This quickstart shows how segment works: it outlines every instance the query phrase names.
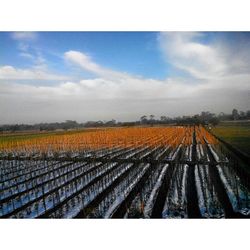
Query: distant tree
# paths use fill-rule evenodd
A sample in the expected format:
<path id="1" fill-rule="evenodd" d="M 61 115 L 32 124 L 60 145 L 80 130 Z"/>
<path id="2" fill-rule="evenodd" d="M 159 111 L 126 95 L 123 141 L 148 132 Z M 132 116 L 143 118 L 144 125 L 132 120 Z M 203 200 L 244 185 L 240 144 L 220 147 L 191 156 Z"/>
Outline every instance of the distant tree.
<path id="1" fill-rule="evenodd" d="M 76 126 L 78 125 L 76 121 L 68 120 L 67 120 L 63 123 L 62 128 L 66 130 L 74 128 L 78 127 Z"/>
<path id="2" fill-rule="evenodd" d="M 141 116 L 140 120 L 142 124 L 148 123 L 147 122 L 147 117 L 148 116 L 145 115 Z"/>
<path id="3" fill-rule="evenodd" d="M 150 120 L 153 121 L 155 117 L 155 116 L 151 114 L 150 116 Z"/>
<path id="4" fill-rule="evenodd" d="M 239 114 L 240 119 L 244 119 L 246 117 L 246 113 L 242 111 L 240 111 Z"/>
<path id="5" fill-rule="evenodd" d="M 233 109 L 232 112 L 232 116 L 233 120 L 238 120 L 239 116 L 238 110 L 237 109 Z"/>
<path id="6" fill-rule="evenodd" d="M 116 124 L 116 120 L 112 119 L 112 120 L 106 122 L 106 125 L 111 126 L 115 125 Z"/>
<path id="7" fill-rule="evenodd" d="M 160 116 L 160 120 L 163 122 L 166 122 L 167 121 L 167 117 L 165 116 Z"/>
<path id="8" fill-rule="evenodd" d="M 250 111 L 249 109 L 246 113 L 246 117 L 249 118 L 250 118 Z"/>
<path id="9" fill-rule="evenodd" d="M 211 119 L 210 122 L 213 126 L 215 126 L 219 124 L 219 119 L 216 117 L 215 117 Z"/>
<path id="10" fill-rule="evenodd" d="M 155 118 L 155 116 L 151 114 L 149 117 L 150 117 L 150 121 L 149 122 L 151 125 L 155 123 L 156 122 L 154 118 Z"/>
<path id="11" fill-rule="evenodd" d="M 20 126 L 18 124 L 14 124 L 16 125 L 11 126 L 11 130 L 12 132 L 19 131 L 20 130 Z"/>

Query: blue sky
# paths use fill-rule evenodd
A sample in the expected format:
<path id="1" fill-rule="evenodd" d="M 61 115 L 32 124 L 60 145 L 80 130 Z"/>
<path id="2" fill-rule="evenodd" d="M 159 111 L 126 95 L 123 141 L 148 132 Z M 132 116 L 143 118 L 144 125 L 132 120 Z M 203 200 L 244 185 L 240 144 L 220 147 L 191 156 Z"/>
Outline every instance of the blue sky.
<path id="1" fill-rule="evenodd" d="M 156 32 L 42 32 L 37 34 L 37 38 L 29 42 L 29 49 L 30 53 L 36 53 L 40 52 L 46 60 L 51 69 L 55 72 L 64 72 L 71 73 L 68 67 L 62 59 L 63 52 L 70 50 L 81 51 L 91 56 L 95 62 L 118 71 L 122 71 L 150 78 L 164 79 L 170 72 L 171 65 L 166 65 L 159 49 Z M 10 64 L 22 68 L 32 66 L 32 61 L 24 57 L 20 56 L 20 39 L 13 39 L 12 34 L 7 32 L 0 35 L 1 41 L 1 52 L 0 65 Z"/>
<path id="2" fill-rule="evenodd" d="M 243 110 L 250 109 L 249 101 L 250 37 L 248 32 L 153 32 L 0 32 L 0 117 L 1 123 L 30 123 L 52 121 L 60 121 L 71 119 L 79 121 L 116 119 L 121 120 L 134 120 L 145 114 L 165 115 L 169 116 L 190 115 L 206 110 L 214 112 L 230 112 L 234 107 Z"/>

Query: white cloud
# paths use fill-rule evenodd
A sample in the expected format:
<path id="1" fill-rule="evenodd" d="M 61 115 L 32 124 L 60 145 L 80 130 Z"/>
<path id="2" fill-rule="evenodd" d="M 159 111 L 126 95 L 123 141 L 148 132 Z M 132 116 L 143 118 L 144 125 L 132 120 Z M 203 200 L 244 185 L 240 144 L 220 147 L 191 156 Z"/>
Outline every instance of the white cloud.
<path id="1" fill-rule="evenodd" d="M 186 81 L 180 81 L 169 78 L 169 79 L 163 81 L 152 79 L 147 79 L 108 69 L 105 68 L 97 64 L 88 56 L 81 52 L 75 51 L 69 51 L 64 54 L 66 60 L 71 62 L 85 70 L 95 74 L 99 77 L 92 79 L 86 79 L 74 84 L 73 86 L 78 89 L 78 93 L 82 93 L 87 99 L 112 99 L 116 98 L 125 99 L 139 99 L 137 100 L 160 98 L 164 98 L 181 97 L 193 92 L 194 90 L 190 84 L 186 84 Z"/>
<path id="2" fill-rule="evenodd" d="M 19 56 L 32 60 L 34 60 L 34 56 L 31 54 L 26 52 L 23 52 L 19 53 Z"/>
<path id="3" fill-rule="evenodd" d="M 81 52 L 77 51 L 67 51 L 69 52 L 65 52 L 64 56 L 66 60 L 74 64 L 75 64 L 83 69 L 92 73 L 96 75 L 111 79 L 112 78 L 118 80 L 116 79 L 121 79 L 128 76 L 127 75 L 126 73 L 125 73 L 114 71 L 101 66 L 95 63 L 91 58 L 91 57 Z"/>
<path id="4" fill-rule="evenodd" d="M 27 52 L 28 51 L 30 46 L 26 43 L 23 42 L 19 42 L 18 45 L 18 49 L 23 52 Z"/>
<path id="5" fill-rule="evenodd" d="M 13 32 L 12 34 L 11 32 L 11 36 L 14 40 L 25 41 L 29 41 L 36 40 L 38 38 L 38 34 L 35 32 Z"/>
<path id="6" fill-rule="evenodd" d="M 7 65 L 5 66 L 0 67 L 0 79 L 7 80 L 14 80 L 12 79 L 19 80 L 62 80 L 66 80 L 68 77 L 63 76 L 50 73 L 46 71 L 44 71 L 37 69 L 21 69 L 15 68 L 12 66 Z"/>
<path id="7" fill-rule="evenodd" d="M 203 35 L 201 33 L 181 32 L 168 32 L 164 33 L 160 33 L 159 37 L 159 41 L 161 48 L 165 55 L 166 59 L 172 64 L 178 68 L 187 72 L 195 78 L 202 79 L 215 79 L 229 73 L 228 61 L 225 61 L 225 59 L 216 46 L 206 44 L 202 44 L 199 40 Z"/>
<path id="8" fill-rule="evenodd" d="M 42 53 L 37 45 L 38 44 L 33 42 L 35 41 L 38 42 L 38 34 L 35 32 L 14 32 L 10 34 L 12 38 L 17 41 L 17 47 L 19 51 L 20 51 L 19 56 L 29 60 L 34 64 L 33 68 L 40 71 L 46 71 L 47 69 L 46 59 L 44 57 Z"/>
<path id="9" fill-rule="evenodd" d="M 66 82 L 53 86 L 33 86 L 26 84 L 4 83 L 0 83 L 0 119 L 2 123 L 15 122 L 26 122 L 62 121 L 68 119 L 72 119 L 80 121 L 95 120 L 105 120 L 114 118 L 120 120 L 130 120 L 139 119 L 140 115 L 145 115 L 153 114 L 159 117 L 161 115 L 174 116 L 198 113 L 202 110 L 209 110 L 213 112 L 224 111 L 229 112 L 235 107 L 244 110 L 249 109 L 249 100 L 250 90 L 233 88 L 235 81 L 231 79 L 230 86 L 226 89 L 219 87 L 220 83 L 218 81 L 218 89 L 208 88 L 208 85 L 201 85 L 197 88 L 193 86 L 190 88 L 182 82 L 177 82 L 174 78 L 173 80 L 163 81 L 135 79 L 118 83 L 100 78 L 89 79 L 78 82 Z M 238 78 L 237 81 L 242 79 Z"/>

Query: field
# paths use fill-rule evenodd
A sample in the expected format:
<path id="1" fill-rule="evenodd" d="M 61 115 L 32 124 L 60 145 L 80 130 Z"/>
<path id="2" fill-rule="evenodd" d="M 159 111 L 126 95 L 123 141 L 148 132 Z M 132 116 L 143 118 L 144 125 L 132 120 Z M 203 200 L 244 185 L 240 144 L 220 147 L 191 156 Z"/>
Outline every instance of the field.
<path id="1" fill-rule="evenodd" d="M 222 139 L 231 144 L 249 156 L 250 156 L 250 122 L 240 122 L 236 121 L 238 122 L 224 122 L 219 124 L 219 125 L 212 129 L 213 133 L 218 136 Z"/>
<path id="2" fill-rule="evenodd" d="M 235 159 L 229 150 L 222 145 L 217 139 L 204 128 L 200 126 L 171 126 L 169 127 L 144 127 L 103 129 L 39 134 L 3 135 L 0 140 L 0 217 L 5 218 L 245 218 L 250 217 L 250 178 L 241 166 L 245 163 Z"/>
<path id="3" fill-rule="evenodd" d="M 80 129 L 82 130 L 60 131 L 42 131 L 44 132 L 36 131 L 24 132 L 4 133 L 0 134 L 0 145 L 4 145 L 5 147 L 8 143 L 13 143 L 23 141 L 27 141 L 31 139 L 47 138 L 53 136 L 57 136 L 59 137 L 65 135 L 77 134 L 87 132 L 92 132 L 99 131 L 102 129 Z"/>

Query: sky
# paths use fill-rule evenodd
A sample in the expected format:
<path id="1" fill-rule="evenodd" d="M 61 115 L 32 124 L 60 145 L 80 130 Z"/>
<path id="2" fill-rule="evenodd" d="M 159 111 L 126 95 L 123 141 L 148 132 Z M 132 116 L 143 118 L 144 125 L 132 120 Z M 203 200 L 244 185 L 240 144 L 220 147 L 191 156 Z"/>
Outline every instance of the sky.
<path id="1" fill-rule="evenodd" d="M 157 117 L 164 115 L 171 117 L 196 114 L 202 111 L 221 112 L 231 113 L 233 108 L 245 111 L 250 109 L 250 32 L 79 32 L 0 32 L 0 124 L 53 122 L 57 121 L 74 120 L 81 122 L 92 120 L 109 120 L 126 121 L 139 120 L 141 116 L 153 114 Z"/>

